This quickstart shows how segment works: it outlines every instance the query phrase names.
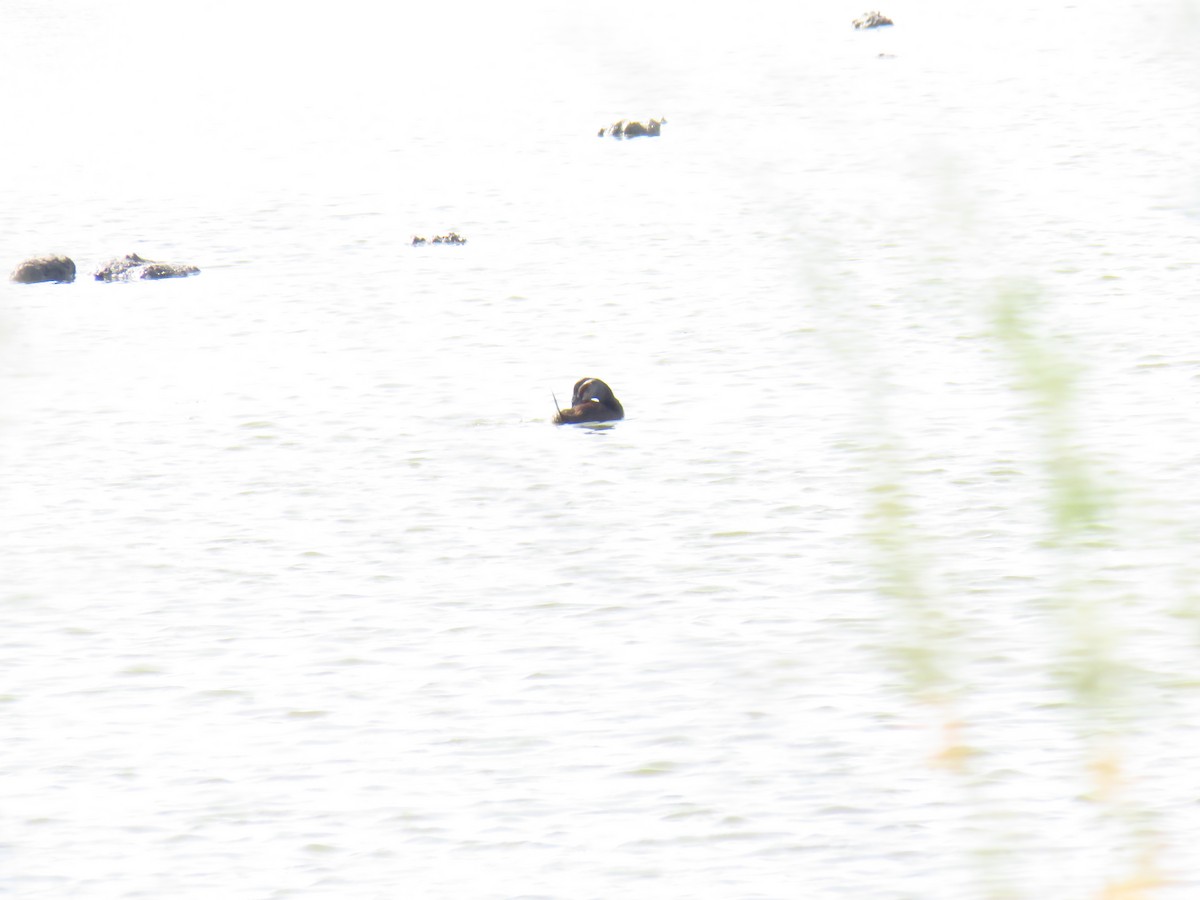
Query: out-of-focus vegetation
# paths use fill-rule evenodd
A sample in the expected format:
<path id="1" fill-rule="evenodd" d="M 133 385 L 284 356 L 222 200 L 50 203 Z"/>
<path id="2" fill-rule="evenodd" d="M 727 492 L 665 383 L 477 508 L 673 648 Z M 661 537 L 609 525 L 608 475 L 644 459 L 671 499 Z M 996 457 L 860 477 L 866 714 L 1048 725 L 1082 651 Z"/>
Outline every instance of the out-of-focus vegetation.
<path id="1" fill-rule="evenodd" d="M 1123 830 L 1127 855 L 1113 859 L 1100 900 L 1146 900 L 1164 883 L 1158 871 L 1159 840 L 1150 815 L 1129 788 L 1122 740 L 1137 716 L 1127 685 L 1137 681 L 1137 673 L 1123 657 L 1121 636 L 1110 614 L 1111 593 L 1101 588 L 1092 569 L 1096 553 L 1106 550 L 1113 539 L 1116 499 L 1081 445 L 1075 422 L 1079 365 L 1040 329 L 1043 294 L 1031 285 L 1006 284 L 995 290 L 990 311 L 992 345 L 998 349 L 1039 457 L 1040 473 L 1028 473 L 1042 485 L 1044 533 L 1031 535 L 1029 552 L 1053 556 L 1052 576 L 1031 586 L 1059 651 L 1053 674 L 1088 771 L 1080 774 L 1091 786 L 1086 797 Z M 979 760 L 988 756 L 989 747 L 971 747 L 970 703 L 961 670 L 970 664 L 972 633 L 957 604 L 933 582 L 931 547 L 919 531 L 921 497 L 914 497 L 905 486 L 905 462 L 900 438 L 888 435 L 876 449 L 877 476 L 869 500 L 869 540 L 874 552 L 878 587 L 899 623 L 897 639 L 887 649 L 911 696 L 934 712 L 942 737 L 933 761 L 960 784 L 966 804 L 985 807 Z M 1027 896 L 1006 873 L 1006 861 L 1015 852 L 998 825 L 982 837 L 977 856 L 981 892 L 994 900 Z M 991 818 L 989 809 L 979 809 L 984 820 Z"/>

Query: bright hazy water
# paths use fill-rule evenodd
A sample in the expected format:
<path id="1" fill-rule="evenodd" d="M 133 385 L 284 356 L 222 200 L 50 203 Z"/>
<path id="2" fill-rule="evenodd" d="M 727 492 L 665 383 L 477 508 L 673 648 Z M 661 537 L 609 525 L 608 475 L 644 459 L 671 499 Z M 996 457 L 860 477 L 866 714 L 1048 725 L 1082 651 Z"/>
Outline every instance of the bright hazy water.
<path id="1" fill-rule="evenodd" d="M 328 5 L 7 0 L 0 14 L 6 128 L 0 263 L 58 250 L 81 265 L 76 285 L 5 286 L 0 294 L 0 440 L 4 449 L 0 785 L 0 897 L 1192 898 L 1200 891 L 1197 653 L 1200 382 L 1200 115 L 1196 5 L 981 3 L 895 2 L 896 29 L 855 34 L 848 21 L 867 7 L 837 3 L 690 14 L 659 4 Z M 585 374 L 609 380 L 630 415 L 612 429 L 553 429 L 552 406 Z M 197 279 L 101 286 L 86 276 L 105 257 L 131 251 L 203 267 Z M 667 115 L 663 138 L 620 143 L 594 136 L 613 119 Z M 454 229 L 467 246 L 411 248 L 411 237 Z"/>

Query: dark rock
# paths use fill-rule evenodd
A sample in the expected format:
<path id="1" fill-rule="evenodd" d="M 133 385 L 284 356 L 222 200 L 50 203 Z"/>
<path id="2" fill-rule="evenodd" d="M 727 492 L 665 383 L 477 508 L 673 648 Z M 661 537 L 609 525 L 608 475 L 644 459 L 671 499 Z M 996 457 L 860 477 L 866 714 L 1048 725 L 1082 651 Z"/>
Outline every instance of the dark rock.
<path id="1" fill-rule="evenodd" d="M 852 21 L 855 29 L 867 29 L 894 25 L 893 21 L 878 11 L 871 11 Z"/>
<path id="2" fill-rule="evenodd" d="M 601 137 L 608 135 L 618 138 L 631 138 L 641 136 L 659 136 L 661 132 L 661 126 L 667 123 L 666 118 L 660 119 L 650 119 L 647 125 L 634 121 L 620 120 L 607 128 L 601 128 L 597 135 Z"/>
<path id="3" fill-rule="evenodd" d="M 108 261 L 93 274 L 96 280 L 108 282 L 139 280 L 155 280 L 188 276 L 200 273 L 199 268 L 193 265 L 168 263 L 144 259 L 135 253 Z"/>
<path id="4" fill-rule="evenodd" d="M 188 264 L 177 264 L 161 262 L 152 262 L 142 268 L 140 278 L 144 280 L 154 280 L 170 278 L 185 277 L 200 273 L 199 267 Z"/>
<path id="5" fill-rule="evenodd" d="M 76 271 L 75 263 L 69 257 L 56 255 L 26 259 L 11 273 L 10 279 L 14 282 L 27 284 L 49 282 L 68 283 L 75 281 Z"/>
<path id="6" fill-rule="evenodd" d="M 136 252 L 125 256 L 110 260 L 95 271 L 94 276 L 96 280 L 108 282 L 116 280 L 128 280 L 130 272 L 134 269 L 147 265 L 150 261 L 143 259 Z"/>
<path id="7" fill-rule="evenodd" d="M 448 234 L 435 236 L 431 241 L 427 241 L 426 238 L 419 236 L 413 236 L 412 243 L 414 246 L 423 245 L 427 243 L 440 244 L 464 244 L 468 241 L 456 232 L 451 231 Z"/>

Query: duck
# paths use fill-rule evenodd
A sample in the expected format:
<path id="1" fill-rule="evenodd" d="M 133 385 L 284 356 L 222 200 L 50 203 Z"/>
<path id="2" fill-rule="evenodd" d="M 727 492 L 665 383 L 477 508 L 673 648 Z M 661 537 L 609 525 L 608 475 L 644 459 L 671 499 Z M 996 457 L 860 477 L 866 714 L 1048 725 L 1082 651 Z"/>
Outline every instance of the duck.
<path id="1" fill-rule="evenodd" d="M 610 387 L 603 381 L 597 378 L 588 377 L 579 380 L 574 386 L 572 395 L 571 408 L 558 410 L 553 420 L 554 424 L 571 424 L 614 421 L 623 419 L 624 413 L 623 408 Z"/>

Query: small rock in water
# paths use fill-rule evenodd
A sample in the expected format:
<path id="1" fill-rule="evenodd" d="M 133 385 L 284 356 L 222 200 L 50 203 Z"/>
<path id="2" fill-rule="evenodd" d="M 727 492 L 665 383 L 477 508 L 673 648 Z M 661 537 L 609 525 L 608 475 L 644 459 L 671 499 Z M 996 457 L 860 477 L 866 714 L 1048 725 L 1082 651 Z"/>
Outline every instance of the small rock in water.
<path id="1" fill-rule="evenodd" d="M 893 21 L 878 11 L 871 11 L 852 21 L 855 29 L 867 29 L 894 25 Z"/>
<path id="2" fill-rule="evenodd" d="M 94 276 L 96 280 L 106 282 L 140 280 L 156 280 L 194 275 L 201 271 L 195 265 L 168 263 L 144 259 L 134 252 L 109 261 L 96 270 Z"/>
<path id="3" fill-rule="evenodd" d="M 649 119 L 648 124 L 644 125 L 640 122 L 621 120 L 606 128 L 601 128 L 598 133 L 599 138 L 607 135 L 617 138 L 631 138 L 641 136 L 660 136 L 662 125 L 667 123 L 665 117 L 660 119 Z"/>
<path id="4" fill-rule="evenodd" d="M 29 284 L 50 282 L 69 283 L 75 281 L 76 267 L 72 259 L 61 255 L 49 255 L 27 259 L 19 264 L 9 277 L 12 282 Z"/>
<path id="5" fill-rule="evenodd" d="M 413 246 L 423 245 L 427 243 L 440 244 L 464 244 L 468 241 L 456 232 L 452 231 L 445 235 L 437 235 L 430 241 L 421 236 L 413 236 L 412 243 Z"/>

